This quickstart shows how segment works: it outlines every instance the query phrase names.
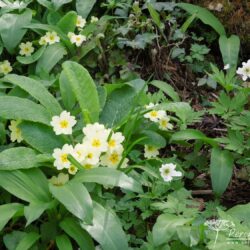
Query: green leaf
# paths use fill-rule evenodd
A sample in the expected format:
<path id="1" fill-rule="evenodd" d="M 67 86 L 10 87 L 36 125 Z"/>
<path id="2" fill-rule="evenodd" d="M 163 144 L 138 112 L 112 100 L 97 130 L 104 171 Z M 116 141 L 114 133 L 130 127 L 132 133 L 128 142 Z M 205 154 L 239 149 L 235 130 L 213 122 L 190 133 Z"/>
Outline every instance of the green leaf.
<path id="1" fill-rule="evenodd" d="M 141 143 L 138 143 L 143 145 L 145 144 L 154 146 L 160 148 L 164 148 L 166 146 L 166 142 L 165 138 L 156 132 L 149 130 L 144 130 L 138 135 L 146 138 L 139 142 Z"/>
<path id="2" fill-rule="evenodd" d="M 78 174 L 76 175 L 72 181 L 77 182 L 88 182 L 93 183 L 91 182 L 97 183 L 102 185 L 115 186 L 119 187 L 123 189 L 135 192 L 142 193 L 142 188 L 140 184 L 132 178 L 126 175 L 122 172 L 118 170 L 110 168 L 102 167 L 98 168 L 95 168 L 87 170 L 80 170 Z"/>
<path id="3" fill-rule="evenodd" d="M 0 220 L 0 231 L 2 230 L 7 223 L 19 210 L 23 209 L 23 205 L 16 203 L 11 203 L 9 204 L 5 204 L 0 206 L 0 215 L 1 213 Z"/>
<path id="4" fill-rule="evenodd" d="M 161 90 L 170 97 L 171 97 L 172 100 L 176 102 L 179 102 L 180 100 L 178 93 L 176 92 L 172 86 L 162 81 L 157 80 L 153 80 L 155 81 L 150 82 L 150 84 L 160 89 Z"/>
<path id="5" fill-rule="evenodd" d="M 179 131 L 173 134 L 171 138 L 171 141 L 177 141 L 194 140 L 200 140 L 211 145 L 215 145 L 217 144 L 212 138 L 208 138 L 206 135 L 199 131 L 194 129 L 188 129 L 180 131 Z"/>
<path id="6" fill-rule="evenodd" d="M 99 113 L 100 111 L 98 95 L 97 90 L 95 84 L 93 80 L 86 69 L 82 66 L 79 64 L 75 62 L 68 61 L 64 63 L 63 64 L 63 71 L 74 93 L 76 98 L 78 101 L 80 106 L 86 123 L 89 122 L 95 122 L 99 120 Z"/>
<path id="7" fill-rule="evenodd" d="M 29 56 L 23 56 L 25 57 L 19 56 L 16 57 L 17 61 L 21 63 L 22 64 L 26 65 L 31 64 L 37 61 L 43 54 L 46 48 L 44 45 L 43 47 L 39 48 L 35 53 Z"/>
<path id="8" fill-rule="evenodd" d="M 29 232 L 31 233 L 26 234 L 22 239 L 17 246 L 16 250 L 26 250 L 30 249 L 33 244 L 40 238 L 40 235 L 38 233 L 34 232 Z"/>
<path id="9" fill-rule="evenodd" d="M 164 28 L 164 24 L 161 22 L 160 17 L 158 13 L 150 3 L 147 3 L 147 7 L 149 11 L 150 15 L 155 23 L 158 27 L 159 29 L 163 29 Z"/>
<path id="10" fill-rule="evenodd" d="M 76 0 L 76 7 L 77 13 L 83 17 L 83 18 L 87 18 L 94 5 L 96 2 L 96 0 Z"/>
<path id="11" fill-rule="evenodd" d="M 63 5 L 72 1 L 73 0 L 52 0 L 52 2 L 54 6 L 55 10 L 57 10 Z"/>
<path id="12" fill-rule="evenodd" d="M 28 9 L 21 14 L 15 14 L 9 13 L 5 14 L 0 17 L 0 34 L 3 42 L 5 46 L 9 53 L 13 54 L 16 47 L 20 42 L 25 34 L 27 30 L 28 29 L 24 29 L 25 26 L 29 24 L 32 18 L 32 10 Z"/>
<path id="13" fill-rule="evenodd" d="M 4 80 L 17 86 L 29 93 L 29 94 L 37 100 L 49 111 L 52 116 L 60 114 L 62 111 L 62 109 L 60 105 L 54 96 L 46 89 L 42 83 L 36 80 L 23 76 L 12 74 L 5 76 Z"/>
<path id="14" fill-rule="evenodd" d="M 67 36 L 69 32 L 74 32 L 76 26 L 77 16 L 76 12 L 72 11 L 69 12 L 61 18 L 59 22 L 57 24 L 58 28 L 59 27 Z"/>
<path id="15" fill-rule="evenodd" d="M 101 114 L 100 121 L 104 124 L 109 127 L 113 127 L 119 124 L 120 123 L 126 118 L 133 106 L 135 98 L 137 93 L 136 93 L 135 89 L 129 86 L 124 86 L 124 87 L 114 90 L 107 98 L 107 100 Z"/>
<path id="16" fill-rule="evenodd" d="M 67 52 L 64 46 L 60 43 L 54 43 L 56 44 L 49 45 L 46 49 L 43 54 L 39 59 L 36 66 L 36 73 L 38 73 L 39 74 L 44 72 L 49 73 L 53 68 L 67 53 Z"/>
<path id="17" fill-rule="evenodd" d="M 179 7 L 190 13 L 191 15 L 196 14 L 197 18 L 198 18 L 204 23 L 210 26 L 220 35 L 226 35 L 225 29 L 224 28 L 222 24 L 218 19 L 218 18 L 214 16 L 211 12 L 204 8 L 200 7 L 199 6 L 187 3 L 177 3 L 179 4 L 175 4 Z"/>
<path id="18" fill-rule="evenodd" d="M 62 98 L 63 103 L 65 107 L 69 110 L 71 110 L 74 106 L 76 103 L 76 98 L 70 84 L 69 84 L 66 76 L 63 70 L 60 75 L 59 81 L 60 87 L 60 91 Z"/>
<path id="19" fill-rule="evenodd" d="M 34 221 L 38 219 L 42 214 L 43 212 L 52 206 L 53 202 L 54 201 L 47 203 L 42 202 L 38 202 L 34 203 L 35 202 L 30 203 L 30 205 L 24 207 L 24 214 L 27 221 L 26 226 L 26 227 Z"/>
<path id="20" fill-rule="evenodd" d="M 18 170 L 8 171 L 0 171 L 0 186 L 6 190 L 13 195 L 19 198 L 28 202 L 32 202 L 36 203 L 43 202 L 47 203 L 52 199 L 49 192 L 47 179 L 43 173 L 40 169 L 35 168 L 35 169 Z"/>
<path id="21" fill-rule="evenodd" d="M 233 35 L 228 38 L 225 36 L 220 36 L 219 41 L 220 50 L 222 55 L 224 65 L 230 64 L 230 67 L 234 67 L 236 68 L 238 63 L 238 59 L 240 46 L 240 40 L 238 36 Z"/>
<path id="22" fill-rule="evenodd" d="M 218 147 L 214 147 L 212 150 L 211 155 L 210 169 L 213 191 L 218 195 L 222 195 L 226 189 L 231 179 L 233 171 L 233 167 L 234 161 L 232 154 L 228 151 L 219 149 Z"/>
<path id="23" fill-rule="evenodd" d="M 37 167 L 37 155 L 34 150 L 24 147 L 15 147 L 17 148 L 13 148 L 7 149 L 5 150 L 0 153 L 0 170 L 6 170 L 25 169 Z"/>
<path id="24" fill-rule="evenodd" d="M 60 148 L 66 143 L 65 139 L 61 136 L 57 136 L 52 129 L 52 128 L 42 124 L 30 122 L 23 122 L 18 126 L 21 130 L 22 136 L 27 143 L 34 148 L 42 153 L 52 153 L 55 148 Z"/>
<path id="25" fill-rule="evenodd" d="M 128 250 L 128 247 L 127 238 L 117 217 L 114 213 L 106 209 L 99 204 L 95 202 L 94 201 L 93 218 L 93 224 L 91 225 L 87 225 L 81 222 L 81 226 L 88 231 L 91 236 L 100 244 L 103 250 Z"/>
<path id="26" fill-rule="evenodd" d="M 76 219 L 70 217 L 68 217 L 63 220 L 63 221 L 60 222 L 60 227 L 70 236 L 77 242 L 81 250 L 95 250 L 94 244 L 92 239 L 88 233 L 84 230 L 76 220 Z"/>
<path id="27" fill-rule="evenodd" d="M 25 120 L 43 123 L 44 124 L 49 124 L 51 119 L 49 114 L 45 108 L 39 104 L 34 103 L 34 102 L 27 99 L 11 96 L 0 96 L 0 117 L 7 119 Z"/>
<path id="28" fill-rule="evenodd" d="M 72 246 L 71 242 L 67 235 L 63 234 L 64 235 L 60 235 L 56 237 L 56 244 L 59 250 L 71 250 L 73 249 Z"/>
<path id="29" fill-rule="evenodd" d="M 191 221 L 192 221 L 192 218 L 182 218 L 182 217 L 171 214 L 163 214 L 158 217 L 156 222 L 153 228 L 153 237 L 154 245 L 157 246 L 161 245 L 161 244 L 169 242 L 174 235 L 176 233 L 179 226 L 182 226 Z"/>
<path id="30" fill-rule="evenodd" d="M 51 193 L 52 193 L 54 197 L 62 203 L 67 209 L 69 211 L 78 218 L 83 221 L 87 223 L 92 223 L 93 213 L 92 201 L 90 196 L 87 190 L 83 184 L 75 182 L 69 182 L 62 186 L 54 186 L 51 184 L 49 185 Z"/>

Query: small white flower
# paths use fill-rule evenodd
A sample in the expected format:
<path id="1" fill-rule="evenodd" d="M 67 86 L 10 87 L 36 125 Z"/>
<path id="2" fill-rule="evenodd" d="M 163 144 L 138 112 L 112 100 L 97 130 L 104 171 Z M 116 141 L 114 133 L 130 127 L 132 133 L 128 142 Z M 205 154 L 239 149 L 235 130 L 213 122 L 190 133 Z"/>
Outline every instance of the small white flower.
<path id="1" fill-rule="evenodd" d="M 158 148 L 154 146 L 149 145 L 145 145 L 144 148 L 144 157 L 148 159 L 157 157 L 159 154 L 159 148 Z"/>
<path id="2" fill-rule="evenodd" d="M 70 165 L 70 167 L 68 169 L 68 173 L 72 175 L 75 175 L 76 174 L 78 170 L 77 167 L 73 166 L 75 165 Z"/>
<path id="3" fill-rule="evenodd" d="M 222 3 L 218 3 L 215 8 L 216 11 L 221 12 L 223 8 L 223 4 Z"/>
<path id="4" fill-rule="evenodd" d="M 123 133 L 117 132 L 115 133 L 113 133 L 110 138 L 108 142 L 108 150 L 111 152 L 118 149 L 123 149 L 123 146 L 120 144 L 124 141 L 125 137 L 121 134 Z"/>
<path id="5" fill-rule="evenodd" d="M 250 78 L 250 61 L 249 59 L 246 63 L 244 62 L 243 61 L 241 69 L 240 66 L 237 70 L 237 74 L 241 75 L 242 79 L 245 81 L 248 79 L 246 78 Z"/>
<path id="6" fill-rule="evenodd" d="M 77 35 L 73 33 L 72 35 L 71 31 L 68 35 L 68 37 L 69 37 L 72 44 L 76 44 L 77 47 L 80 47 L 85 40 L 86 42 L 86 36 L 82 35 L 78 34 L 80 35 Z"/>
<path id="7" fill-rule="evenodd" d="M 53 153 L 52 155 L 55 159 L 54 164 L 55 167 L 59 170 L 66 168 L 69 168 L 71 164 L 69 160 L 68 159 L 68 155 L 72 155 L 74 154 L 74 150 L 72 146 L 73 145 L 65 144 L 62 149 L 56 148 Z"/>
<path id="8" fill-rule="evenodd" d="M 22 43 L 19 45 L 20 49 L 20 55 L 29 56 L 34 52 L 34 47 L 32 46 L 32 42 L 25 42 L 27 43 Z"/>
<path id="9" fill-rule="evenodd" d="M 84 161 L 85 157 L 86 146 L 84 144 L 80 144 L 78 143 L 74 148 L 74 155 L 73 155 L 76 160 L 81 163 L 82 162 Z"/>
<path id="10" fill-rule="evenodd" d="M 100 153 L 105 152 L 108 150 L 107 135 L 102 133 L 97 133 L 97 134 L 89 138 L 90 137 L 86 138 L 86 136 L 83 140 L 83 143 L 89 147 L 95 150 L 95 151 Z"/>
<path id="11" fill-rule="evenodd" d="M 104 167 L 105 166 L 113 168 L 116 168 L 120 162 L 122 158 L 122 152 L 116 151 L 116 150 L 112 152 L 108 152 L 102 156 L 101 157 L 101 163 Z"/>
<path id="12" fill-rule="evenodd" d="M 47 43 L 46 36 L 42 36 L 39 40 L 39 44 L 42 45 L 46 45 Z"/>
<path id="13" fill-rule="evenodd" d="M 91 20 L 90 21 L 91 23 L 95 23 L 98 22 L 99 19 L 97 18 L 99 17 L 91 16 Z"/>
<path id="14" fill-rule="evenodd" d="M 170 118 L 167 116 L 162 117 L 159 121 L 159 128 L 162 130 L 172 130 L 173 128 L 173 126 L 170 122 L 169 124 Z"/>
<path id="15" fill-rule="evenodd" d="M 157 104 L 151 103 L 147 104 L 149 105 L 145 105 L 145 108 L 148 109 L 153 109 L 156 105 L 157 107 Z"/>
<path id="16" fill-rule="evenodd" d="M 226 64 L 225 66 L 224 64 L 224 70 L 226 70 L 230 69 L 230 64 Z"/>
<path id="17" fill-rule="evenodd" d="M 69 112 L 65 111 L 64 111 L 59 115 L 61 116 L 54 116 L 53 115 L 52 120 L 50 123 L 52 127 L 53 125 L 53 129 L 56 134 L 57 135 L 64 134 L 68 134 L 66 135 L 72 134 L 72 127 L 76 124 L 76 120 L 74 116 L 71 116 Z"/>
<path id="18" fill-rule="evenodd" d="M 69 181 L 69 177 L 68 174 L 60 173 L 59 173 L 58 177 L 54 176 L 49 180 L 50 183 L 56 186 L 61 186 L 68 182 Z"/>
<path id="19" fill-rule="evenodd" d="M 81 28 L 83 28 L 86 24 L 86 20 L 80 16 L 79 15 L 77 16 L 76 27 Z"/>
<path id="20" fill-rule="evenodd" d="M 150 120 L 154 122 L 158 122 L 158 121 L 166 116 L 166 111 L 162 110 L 153 110 L 149 112 L 145 114 L 144 113 L 144 117 L 149 119 Z"/>
<path id="21" fill-rule="evenodd" d="M 105 126 L 103 124 L 95 123 L 93 124 L 88 124 L 82 129 L 84 130 L 82 130 L 86 137 L 90 137 L 94 136 L 98 133 L 104 133 L 106 130 Z"/>
<path id="22" fill-rule="evenodd" d="M 60 38 L 57 34 L 57 33 L 53 31 L 54 32 L 46 32 L 45 39 L 46 42 L 51 45 L 52 44 L 59 42 L 60 42 Z"/>
<path id="23" fill-rule="evenodd" d="M 175 171 L 176 165 L 172 163 L 166 163 L 168 164 L 163 164 L 160 169 L 160 173 L 162 177 L 164 180 L 164 181 L 168 182 L 172 181 L 173 177 L 178 177 L 182 176 L 182 173 L 180 171 L 176 171 L 176 169 Z"/>
<path id="24" fill-rule="evenodd" d="M 6 75 L 12 71 L 13 69 L 9 61 L 7 60 L 6 60 L 0 63 L 0 75 L 1 73 L 5 75 Z"/>
<path id="25" fill-rule="evenodd" d="M 12 120 L 10 123 L 9 128 L 11 132 L 10 137 L 10 138 L 12 142 L 17 141 L 19 144 L 23 139 L 20 128 L 18 128 L 18 124 L 20 124 L 20 121 L 18 121 Z"/>
<path id="26" fill-rule="evenodd" d="M 84 161 L 82 163 L 85 168 L 87 167 L 85 166 L 91 166 L 91 169 L 94 165 L 95 166 L 99 164 L 100 152 L 89 146 L 85 144 L 83 145 L 85 146 L 84 153 Z"/>

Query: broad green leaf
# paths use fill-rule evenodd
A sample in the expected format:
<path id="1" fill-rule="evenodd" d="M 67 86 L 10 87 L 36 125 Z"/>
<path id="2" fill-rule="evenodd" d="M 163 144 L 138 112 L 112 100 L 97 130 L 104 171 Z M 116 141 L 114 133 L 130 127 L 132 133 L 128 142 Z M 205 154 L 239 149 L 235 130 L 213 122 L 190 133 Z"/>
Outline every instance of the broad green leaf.
<path id="1" fill-rule="evenodd" d="M 77 242 L 81 250 L 95 250 L 94 244 L 92 239 L 88 233 L 81 227 L 78 221 L 74 218 L 67 217 L 62 221 L 60 223 L 60 227 L 71 237 Z"/>
<path id="2" fill-rule="evenodd" d="M 15 147 L 17 148 L 13 148 L 7 149 L 5 150 L 0 153 L 0 170 L 8 170 L 25 169 L 37 167 L 37 155 L 35 151 L 29 148 L 23 147 Z"/>
<path id="3" fill-rule="evenodd" d="M 44 72 L 49 73 L 53 68 L 67 53 L 67 52 L 64 46 L 59 43 L 54 43 L 56 44 L 49 45 L 46 49 L 43 54 L 39 59 L 36 66 L 36 73 L 38 73 L 39 74 Z"/>
<path id="4" fill-rule="evenodd" d="M 72 246 L 71 242 L 67 235 L 63 234 L 56 237 L 56 244 L 59 250 L 71 250 L 73 249 Z"/>
<path id="5" fill-rule="evenodd" d="M 195 19 L 196 17 L 196 13 L 194 13 L 194 14 L 187 18 L 187 19 L 183 24 L 180 29 L 182 33 L 185 33 L 191 24 Z M 185 54 L 185 49 L 183 49 L 183 50 Z M 178 47 L 177 49 L 179 49 Z"/>
<path id="6" fill-rule="evenodd" d="M 250 227 L 249 215 L 250 211 L 250 203 L 242 205 L 237 205 L 229 209 L 226 213 L 235 218 L 236 218 L 242 222 L 244 222 L 241 224 L 246 224 Z"/>
<path id="7" fill-rule="evenodd" d="M 177 141 L 194 140 L 200 140 L 211 145 L 215 145 L 217 144 L 212 138 L 208 138 L 206 135 L 199 131 L 194 129 L 185 129 L 187 130 L 182 130 L 177 132 L 172 135 L 171 140 L 172 141 Z"/>
<path id="8" fill-rule="evenodd" d="M 134 88 L 133 88 L 129 86 L 124 86 L 124 87 L 114 90 L 107 98 L 107 100 L 101 114 L 100 121 L 108 127 L 113 127 L 117 125 L 123 121 L 127 116 L 131 110 L 133 106 L 136 94 L 137 94 Z"/>
<path id="9" fill-rule="evenodd" d="M 21 130 L 22 136 L 27 143 L 34 148 L 39 151 L 43 153 L 52 153 L 55 148 L 60 148 L 66 143 L 65 139 L 61 136 L 57 136 L 54 132 L 51 127 L 42 124 L 31 122 L 26 121 L 28 122 L 23 121 L 19 126 Z"/>
<path id="10" fill-rule="evenodd" d="M 47 8 L 50 10 L 54 10 L 54 7 L 52 2 L 47 0 L 37 0 L 38 3 Z"/>
<path id="11" fill-rule="evenodd" d="M 77 13 L 83 17 L 83 18 L 87 18 L 91 10 L 96 2 L 96 0 L 76 0 L 76 7 Z"/>
<path id="12" fill-rule="evenodd" d="M 0 117 L 7 119 L 25 120 L 43 123 L 44 124 L 49 124 L 51 119 L 49 114 L 45 108 L 42 105 L 34 103 L 34 102 L 27 99 L 17 97 L 9 96 L 0 96 Z"/>
<path id="13" fill-rule="evenodd" d="M 25 206 L 24 209 L 24 215 L 26 219 L 27 220 L 26 225 L 27 226 L 40 217 L 44 211 L 51 207 L 53 203 L 51 202 L 47 203 L 41 202 L 37 202 L 35 203 L 33 202 L 28 205 L 30 206 Z"/>
<path id="14" fill-rule="evenodd" d="M 111 211 L 106 209 L 99 204 L 95 202 L 94 201 L 93 214 L 93 221 L 92 225 L 87 225 L 81 222 L 81 226 L 88 231 L 91 236 L 100 244 L 103 250 L 128 250 L 128 247 L 127 238 L 123 230 L 120 222 L 115 214 Z"/>
<path id="15" fill-rule="evenodd" d="M 176 233 L 179 226 L 182 226 L 191 221 L 192 221 L 192 218 L 185 218 L 171 214 L 163 214 L 158 217 L 156 222 L 153 228 L 153 237 L 154 245 L 157 246 L 169 242 L 174 235 Z"/>
<path id="16" fill-rule="evenodd" d="M 213 191 L 214 191 L 216 195 L 222 195 L 226 189 L 231 179 L 233 171 L 233 167 L 234 161 L 232 154 L 228 151 L 219 149 L 218 147 L 214 147 L 212 150 L 211 155 L 210 170 L 212 183 Z"/>
<path id="17" fill-rule="evenodd" d="M 48 187 L 48 182 L 45 176 L 41 170 L 36 168 L 31 169 L 22 170 L 4 171 L 0 171 L 0 186 L 6 190 L 13 195 L 19 198 L 28 202 L 32 202 L 36 203 L 43 202 L 48 203 L 51 199 Z"/>
<path id="18" fill-rule="evenodd" d="M 155 132 L 151 130 L 144 130 L 138 135 L 142 137 L 147 137 L 141 141 L 140 142 L 139 144 L 145 144 L 154 146 L 160 148 L 164 148 L 166 146 L 166 142 L 165 138 L 156 132 Z"/>
<path id="19" fill-rule="evenodd" d="M 63 16 L 57 24 L 58 28 L 59 27 L 67 36 L 69 32 L 74 32 L 76 26 L 77 16 L 76 12 L 72 11 L 68 12 L 65 16 Z"/>
<path id="20" fill-rule="evenodd" d="M 32 10 L 28 9 L 21 14 L 15 14 L 9 13 L 5 14 L 0 17 L 0 34 L 3 42 L 5 46 L 9 53 L 13 54 L 16 47 L 20 42 L 25 34 L 27 30 L 28 29 L 24 29 L 25 26 L 29 24 L 32 18 Z"/>
<path id="21" fill-rule="evenodd" d="M 22 240 L 21 240 L 17 246 L 16 250 L 26 250 L 30 249 L 35 242 L 40 238 L 40 235 L 38 233 L 34 232 L 29 232 L 31 233 L 26 234 Z"/>
<path id="22" fill-rule="evenodd" d="M 150 82 L 150 84 L 160 89 L 161 90 L 170 97 L 173 101 L 178 102 L 180 101 L 179 95 L 178 94 L 171 85 L 168 84 L 162 81 L 157 80 L 153 80 L 155 81 Z"/>
<path id="23" fill-rule="evenodd" d="M 66 108 L 66 109 L 71 110 L 74 106 L 76 103 L 76 98 L 70 84 L 69 83 L 65 74 L 63 70 L 60 75 L 59 81 L 60 87 L 60 91 L 62 98 L 63 103 Z"/>
<path id="24" fill-rule="evenodd" d="M 86 69 L 84 67 L 79 64 L 75 62 L 68 61 L 64 63 L 63 64 L 63 71 L 76 97 L 78 101 L 82 111 L 85 121 L 86 122 L 94 122 L 98 121 L 99 117 L 99 113 L 100 111 L 98 95 L 97 90 L 95 84 L 93 80 Z"/>
<path id="25" fill-rule="evenodd" d="M 5 245 L 8 250 L 16 250 L 16 248 L 20 241 L 24 238 L 27 233 L 21 231 L 17 231 L 15 230 L 10 233 L 6 234 L 3 238 L 4 245 Z"/>
<path id="26" fill-rule="evenodd" d="M 0 212 L 1 216 L 0 217 L 0 231 L 2 230 L 7 223 L 19 210 L 23 209 L 23 205 L 16 203 L 12 203 L 8 204 L 0 205 Z"/>
<path id="27" fill-rule="evenodd" d="M 199 6 L 187 3 L 178 3 L 177 6 L 183 9 L 191 14 L 191 15 L 196 14 L 197 19 L 198 18 L 204 23 L 210 26 L 220 35 L 225 35 L 226 33 L 224 28 L 222 24 L 218 19 L 218 18 L 213 15 L 210 11 L 204 8 L 200 7 Z"/>
<path id="28" fill-rule="evenodd" d="M 26 65 L 31 64 L 35 62 L 41 57 L 44 52 L 46 48 L 44 45 L 43 47 L 39 48 L 35 53 L 29 56 L 17 56 L 17 61 L 18 61 L 22 64 Z"/>
<path id="29" fill-rule="evenodd" d="M 227 37 L 223 35 L 224 36 L 220 36 L 219 41 L 220 50 L 221 52 L 224 65 L 230 64 L 230 67 L 236 67 L 238 63 L 238 59 L 240 46 L 240 40 L 238 36 L 234 35 L 231 35 L 228 39 Z"/>
<path id="30" fill-rule="evenodd" d="M 5 76 L 4 80 L 17 86 L 29 93 L 29 94 L 37 100 L 49 111 L 51 115 L 57 115 L 61 113 L 62 109 L 59 103 L 58 102 L 50 92 L 46 89 L 42 83 L 36 80 L 23 76 L 12 74 Z"/>
<path id="31" fill-rule="evenodd" d="M 57 10 L 63 5 L 72 1 L 73 0 L 52 0 L 52 2 L 54 6 L 55 10 Z"/>
<path id="32" fill-rule="evenodd" d="M 115 186 L 119 187 L 123 189 L 135 192 L 142 193 L 142 188 L 140 184 L 137 181 L 130 177 L 126 175 L 122 172 L 118 170 L 110 168 L 105 167 L 101 167 L 99 168 L 95 168 L 87 170 L 82 170 L 76 175 L 72 181 L 77 182 L 88 182 L 93 183 L 91 182 L 97 183 L 102 185 Z"/>
<path id="33" fill-rule="evenodd" d="M 4 124 L 0 122 L 0 145 L 5 143 L 6 139 L 5 125 Z"/>
<path id="34" fill-rule="evenodd" d="M 87 223 L 92 223 L 93 213 L 92 201 L 90 196 L 87 190 L 83 184 L 81 183 L 73 182 L 69 182 L 62 186 L 55 186 L 51 184 L 49 186 L 50 190 L 54 197 L 62 203 L 67 209 L 69 211 L 78 218 L 83 221 Z"/>

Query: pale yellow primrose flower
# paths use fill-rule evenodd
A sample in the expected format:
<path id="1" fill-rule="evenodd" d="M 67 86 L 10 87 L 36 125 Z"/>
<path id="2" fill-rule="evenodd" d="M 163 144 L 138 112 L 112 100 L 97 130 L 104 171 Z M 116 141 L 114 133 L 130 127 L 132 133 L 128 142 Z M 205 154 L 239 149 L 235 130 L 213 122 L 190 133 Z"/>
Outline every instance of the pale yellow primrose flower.
<path id="1" fill-rule="evenodd" d="M 169 124 L 170 118 L 167 116 L 162 117 L 159 121 L 159 128 L 162 130 L 172 130 L 173 128 L 173 126 L 170 122 Z"/>
<path id="2" fill-rule="evenodd" d="M 54 165 L 58 170 L 62 170 L 62 169 L 66 168 L 68 169 L 71 165 L 70 161 L 68 160 L 68 156 L 74 154 L 74 150 L 72 146 L 73 145 L 65 144 L 62 149 L 56 148 L 53 153 L 52 156 L 55 158 Z"/>
<path id="3" fill-rule="evenodd" d="M 76 27 L 81 28 L 83 28 L 86 24 L 86 20 L 80 16 L 79 15 L 77 16 Z"/>
<path id="4" fill-rule="evenodd" d="M 156 147 L 151 145 L 145 145 L 144 148 L 144 157 L 148 159 L 154 158 L 158 156 L 159 154 L 159 148 Z"/>
<path id="5" fill-rule="evenodd" d="M 64 134 L 68 135 L 72 134 L 72 127 L 76 124 L 76 120 L 74 116 L 71 116 L 69 112 L 65 111 L 64 111 L 58 116 L 54 116 L 53 115 L 52 120 L 50 123 L 52 127 L 53 125 L 53 129 L 56 135 Z"/>
<path id="6" fill-rule="evenodd" d="M 57 33 L 53 31 L 54 32 L 46 32 L 45 39 L 46 42 L 51 45 L 52 44 L 59 42 L 60 42 L 60 38 L 57 34 Z"/>
<path id="7" fill-rule="evenodd" d="M 78 170 L 77 167 L 76 167 L 73 165 L 71 165 L 68 169 L 68 173 L 72 175 L 75 175 L 76 174 Z"/>
<path id="8" fill-rule="evenodd" d="M 50 179 L 49 180 L 50 183 L 56 186 L 61 186 L 68 182 L 69 180 L 69 176 L 68 174 L 60 173 L 59 174 L 56 178 L 56 176 L 54 176 Z"/>
<path id="9" fill-rule="evenodd" d="M 124 141 L 125 137 L 121 134 L 123 133 L 117 132 L 116 133 L 112 133 L 112 134 L 108 142 L 108 150 L 111 152 L 115 151 L 113 150 L 118 150 L 123 149 L 123 146 L 120 144 Z"/>
<path id="10" fill-rule="evenodd" d="M 19 46 L 20 50 L 19 54 L 20 52 L 20 55 L 25 56 L 30 56 L 34 51 L 34 47 L 32 46 L 32 42 L 27 42 L 25 43 L 21 43 Z"/>
<path id="11" fill-rule="evenodd" d="M 0 63 L 0 75 L 1 73 L 5 75 L 6 75 L 12 71 L 13 69 L 9 61 L 7 60 L 6 60 Z"/>
<path id="12" fill-rule="evenodd" d="M 99 17 L 91 16 L 91 20 L 90 21 L 91 23 L 95 23 L 98 22 L 99 19 L 97 18 Z"/>
<path id="13" fill-rule="evenodd" d="M 78 34 L 80 35 L 77 35 L 71 32 L 70 33 L 69 31 L 68 36 L 70 39 L 71 43 L 77 45 L 75 46 L 80 47 L 85 40 L 86 42 L 86 36 L 82 35 Z"/>
<path id="14" fill-rule="evenodd" d="M 42 36 L 39 40 L 39 44 L 42 45 L 47 45 L 46 36 Z"/>
<path id="15" fill-rule="evenodd" d="M 117 168 L 117 167 L 120 162 L 122 158 L 122 153 L 123 152 L 114 150 L 113 152 L 108 152 L 105 154 L 101 156 L 101 163 L 104 167 L 105 166 L 112 168 Z"/>
<path id="16" fill-rule="evenodd" d="M 9 128 L 11 132 L 10 137 L 11 141 L 13 142 L 17 141 L 19 144 L 23 139 L 20 128 L 18 128 L 18 123 L 19 125 L 21 121 L 17 121 L 13 120 L 10 123 Z"/>
<path id="17" fill-rule="evenodd" d="M 176 165 L 172 163 L 167 163 L 169 164 L 163 164 L 160 169 L 160 173 L 162 177 L 164 180 L 164 181 L 168 182 L 172 181 L 173 177 L 181 177 L 182 175 L 183 174 L 179 171 L 175 171 Z"/>

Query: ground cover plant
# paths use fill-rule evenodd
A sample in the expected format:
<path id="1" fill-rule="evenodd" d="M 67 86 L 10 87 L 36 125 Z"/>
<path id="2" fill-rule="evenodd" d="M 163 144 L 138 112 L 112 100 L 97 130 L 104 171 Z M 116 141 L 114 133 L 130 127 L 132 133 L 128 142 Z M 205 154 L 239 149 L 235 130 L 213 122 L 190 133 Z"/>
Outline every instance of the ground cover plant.
<path id="1" fill-rule="evenodd" d="M 204 7 L 183 1 L 137 1 L 109 0 L 105 1 L 59 0 L 17 1 L 1 0 L 0 5 L 0 229 L 0 249 L 18 250 L 33 249 L 57 249 L 61 250 L 82 249 L 125 250 L 129 249 L 156 250 L 249 249 L 250 226 L 249 185 L 250 144 L 249 137 L 250 126 L 249 97 L 250 60 L 237 34 L 231 34 L 216 16 L 229 6 L 223 2 L 213 2 Z"/>

